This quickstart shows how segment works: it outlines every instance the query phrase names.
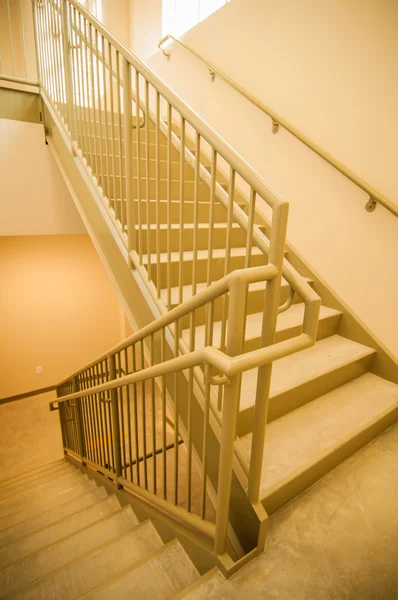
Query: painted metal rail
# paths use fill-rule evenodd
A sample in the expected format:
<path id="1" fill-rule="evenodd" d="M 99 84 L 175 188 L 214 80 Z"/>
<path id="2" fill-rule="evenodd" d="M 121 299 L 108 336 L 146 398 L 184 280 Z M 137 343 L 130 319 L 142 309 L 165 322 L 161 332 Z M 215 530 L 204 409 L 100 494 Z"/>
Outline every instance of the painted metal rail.
<path id="1" fill-rule="evenodd" d="M 272 119 L 272 132 L 276 134 L 280 126 L 286 130 L 327 162 L 370 196 L 365 206 L 368 212 L 372 212 L 379 203 L 396 216 L 398 216 L 398 206 L 384 196 L 323 149 L 316 144 L 286 120 L 237 83 L 215 66 L 179 39 L 169 34 L 164 37 L 157 45 L 169 61 L 171 54 L 170 50 L 166 51 L 163 46 L 167 42 L 172 42 L 179 45 L 203 64 L 209 71 L 211 79 L 214 82 L 216 75 L 224 81 L 258 108 Z"/>

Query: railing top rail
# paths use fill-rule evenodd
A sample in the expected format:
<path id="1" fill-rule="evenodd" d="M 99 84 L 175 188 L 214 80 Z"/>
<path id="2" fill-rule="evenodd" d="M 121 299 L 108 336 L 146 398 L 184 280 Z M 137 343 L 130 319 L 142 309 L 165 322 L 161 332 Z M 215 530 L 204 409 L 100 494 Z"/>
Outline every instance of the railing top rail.
<path id="1" fill-rule="evenodd" d="M 50 406 L 63 402 L 115 389 L 171 373 L 196 367 L 205 364 L 213 367 L 228 377 L 236 375 L 269 363 L 311 346 L 313 342 L 312 338 L 306 333 L 302 333 L 297 337 L 279 342 L 272 345 L 231 357 L 214 347 L 210 346 L 182 355 L 113 380 L 60 397 L 50 402 Z"/>
<path id="2" fill-rule="evenodd" d="M 127 47 L 123 44 L 90 13 L 82 6 L 78 0 L 68 0 L 69 4 L 73 6 L 94 26 L 137 71 L 166 99 L 183 117 L 214 149 L 219 155 L 223 157 L 238 174 L 242 176 L 249 185 L 273 208 L 286 202 L 261 175 L 257 172 L 215 131 L 161 79 L 146 65 L 130 52 Z"/>
<path id="3" fill-rule="evenodd" d="M 370 210 L 375 206 L 374 201 L 379 203 L 396 216 L 398 216 L 398 206 L 384 196 L 337 160 L 307 137 L 282 117 L 241 86 L 234 81 L 227 75 L 183 42 L 172 35 L 168 34 L 159 42 L 158 47 L 169 60 L 171 54 L 165 51 L 162 47 L 166 41 L 171 40 L 179 45 L 196 58 L 205 66 L 207 67 L 212 75 L 216 74 L 228 84 L 271 118 L 273 122 L 278 124 L 303 143 L 370 196 L 370 200 L 367 205 L 367 209 Z"/>

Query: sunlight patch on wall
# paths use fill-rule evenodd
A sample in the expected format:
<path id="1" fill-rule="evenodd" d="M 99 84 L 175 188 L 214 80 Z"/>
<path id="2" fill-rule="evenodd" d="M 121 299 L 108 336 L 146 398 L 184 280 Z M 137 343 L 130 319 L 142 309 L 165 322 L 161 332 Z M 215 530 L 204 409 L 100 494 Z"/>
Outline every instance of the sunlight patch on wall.
<path id="1" fill-rule="evenodd" d="M 212 14 L 231 0 L 163 0 L 162 7 L 162 35 L 173 34 L 175 37 L 179 37 Z"/>

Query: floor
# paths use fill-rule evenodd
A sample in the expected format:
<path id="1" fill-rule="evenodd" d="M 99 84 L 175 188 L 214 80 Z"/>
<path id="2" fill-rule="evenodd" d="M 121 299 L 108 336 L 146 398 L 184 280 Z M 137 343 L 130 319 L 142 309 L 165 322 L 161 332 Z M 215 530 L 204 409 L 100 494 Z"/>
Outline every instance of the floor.
<path id="1" fill-rule="evenodd" d="M 231 579 L 227 598 L 258 600 L 398 600 L 398 519 L 396 515 L 398 506 L 398 424 L 385 433 L 271 518 L 264 553 Z M 0 406 L 0 480 L 62 456 L 57 412 L 50 413 L 47 406 L 52 394 Z"/>

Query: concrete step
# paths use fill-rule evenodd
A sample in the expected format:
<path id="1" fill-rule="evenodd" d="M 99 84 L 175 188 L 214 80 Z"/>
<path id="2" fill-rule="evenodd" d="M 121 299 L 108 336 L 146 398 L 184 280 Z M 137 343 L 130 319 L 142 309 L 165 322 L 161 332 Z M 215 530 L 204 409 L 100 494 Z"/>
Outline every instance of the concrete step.
<path id="1" fill-rule="evenodd" d="M 208 223 L 198 223 L 196 233 L 194 223 L 185 222 L 182 232 L 178 223 L 170 226 L 170 244 L 171 252 L 178 252 L 180 247 L 180 231 L 182 235 L 182 246 L 185 251 L 193 251 L 194 235 L 196 235 L 196 248 L 199 250 L 207 250 L 209 242 L 209 227 Z M 150 224 L 149 231 L 147 225 L 141 226 L 142 252 L 146 255 L 148 251 L 148 247 L 151 252 L 157 250 L 157 243 L 160 253 L 166 253 L 168 250 L 168 230 L 167 225 L 161 224 L 158 231 L 157 227 Z M 225 249 L 228 231 L 227 223 L 216 223 L 213 228 L 212 243 L 214 249 Z M 230 243 L 232 247 L 240 247 L 244 245 L 246 241 L 246 233 L 240 228 L 238 224 L 234 224 L 231 229 L 230 236 Z M 136 226 L 137 235 L 137 239 L 140 240 L 138 226 Z"/>
<path id="2" fill-rule="evenodd" d="M 0 549 L 0 569 L 7 565 L 60 540 L 69 535 L 73 534 L 99 520 L 120 510 L 120 505 L 115 495 L 108 497 L 65 518 L 8 545 Z"/>
<path id="3" fill-rule="evenodd" d="M 6 516 L 0 519 L 0 531 L 2 532 L 18 524 L 21 524 L 30 519 L 34 519 L 46 512 L 62 505 L 66 503 L 71 502 L 83 495 L 89 492 L 94 491 L 98 488 L 93 480 L 89 480 L 85 474 L 73 487 L 67 487 L 67 489 L 61 490 L 56 494 L 39 502 L 28 505 L 22 509 Z"/>
<path id="4" fill-rule="evenodd" d="M 113 154 L 109 153 L 109 155 L 102 156 L 101 169 L 101 173 L 105 176 L 114 174 L 118 177 L 120 174 L 120 165 L 119 156 L 115 154 L 115 160 L 113 160 Z M 170 168 L 171 178 L 175 180 L 180 180 L 180 160 L 172 160 L 170 163 Z M 166 160 L 159 160 L 159 178 L 167 178 L 169 172 L 168 161 Z M 184 165 L 184 181 L 194 181 L 194 171 L 192 167 L 186 163 Z M 155 179 L 157 161 L 150 157 L 148 168 L 149 176 Z M 140 173 L 142 178 L 145 178 L 147 173 L 147 163 L 146 158 L 140 158 Z M 136 175 L 137 164 L 135 160 L 134 165 L 134 172 Z M 125 168 L 123 164 L 123 172 Z M 102 155 L 96 155 L 100 157 Z"/>
<path id="5" fill-rule="evenodd" d="M 226 252 L 224 248 L 213 250 L 211 261 L 211 281 L 217 280 L 224 276 L 225 268 L 225 260 Z M 197 252 L 196 271 L 197 284 L 207 280 L 207 270 L 209 259 L 209 255 L 207 250 L 202 250 Z M 184 286 L 192 283 L 193 263 L 193 251 L 183 251 L 182 280 Z M 246 257 L 246 247 L 232 248 L 229 264 L 229 271 L 244 268 Z M 171 256 L 171 276 L 170 281 L 171 287 L 176 287 L 179 283 L 179 252 L 174 252 Z M 167 253 L 160 253 L 160 288 L 167 288 Z M 267 258 L 258 248 L 253 248 L 251 255 L 251 266 L 259 266 L 267 264 Z M 156 265 L 157 255 L 152 252 L 151 257 L 152 265 Z M 155 285 L 157 284 L 157 273 L 154 267 L 152 275 Z M 143 255 L 143 263 L 145 266 L 148 262 L 147 255 Z"/>
<path id="6" fill-rule="evenodd" d="M 25 472 L 7 479 L 0 481 L 0 489 L 2 489 L 19 483 L 25 481 L 27 482 L 30 478 L 34 478 L 39 477 L 47 471 L 61 467 L 68 463 L 63 457 L 62 459 L 52 462 L 46 464 L 38 467 L 34 469 L 31 469 Z"/>
<path id="7" fill-rule="evenodd" d="M 172 600 L 212 600 L 227 599 L 241 598 L 242 588 L 237 589 L 230 580 L 227 581 L 219 569 L 216 567 L 209 571 L 175 596 Z"/>
<path id="8" fill-rule="evenodd" d="M 338 335 L 334 335 L 317 342 L 312 347 L 274 362 L 271 383 L 268 420 L 272 421 L 300 407 L 314 399 L 363 374 L 367 369 L 375 353 L 373 349 Z M 238 435 L 243 435 L 251 432 L 253 424 L 257 377 L 257 370 L 250 370 L 242 374 L 242 389 L 240 407 L 238 419 Z"/>
<path id="9" fill-rule="evenodd" d="M 8 515 L 16 512 L 34 503 L 38 503 L 75 486 L 82 482 L 83 475 L 76 470 L 72 472 L 68 470 L 65 474 L 42 484 L 40 483 L 32 489 L 25 488 L 18 493 L 0 502 L 0 519 Z"/>
<path id="10" fill-rule="evenodd" d="M 116 538 L 137 525 L 138 521 L 130 506 L 128 506 L 111 515 L 100 520 L 58 541 L 7 566 L 0 571 L 0 589 L 3 596 L 31 583 L 93 550 L 104 543 Z"/>
<path id="11" fill-rule="evenodd" d="M 298 336 L 302 333 L 302 329 L 305 307 L 304 303 L 299 303 L 293 305 L 286 311 L 278 315 L 275 340 L 277 342 Z M 248 315 L 246 323 L 246 327 L 244 351 L 248 352 L 259 348 L 263 318 L 263 312 Z M 336 333 L 341 317 L 341 312 L 321 305 L 318 329 L 318 340 L 328 337 Z M 195 349 L 199 349 L 205 347 L 205 341 L 206 327 L 205 324 L 195 327 Z M 213 333 L 213 345 L 220 348 L 222 323 L 221 321 L 214 322 Z M 182 337 L 189 345 L 190 335 L 190 331 L 187 329 L 182 332 Z"/>
<path id="12" fill-rule="evenodd" d="M 199 577 L 197 571 L 178 541 L 174 540 L 139 563 L 134 567 L 128 570 L 106 583 L 95 588 L 82 597 L 99 600 L 106 599 L 118 600 L 134 598 L 152 598 L 158 600 L 168 600 Z"/>
<path id="13" fill-rule="evenodd" d="M 15 600 L 47 600 L 51 598 L 57 598 L 64 600 L 73 600 L 88 592 L 93 588 L 116 576 L 125 569 L 132 568 L 134 564 L 141 560 L 163 546 L 162 541 L 153 525 L 150 521 L 146 521 L 136 527 L 131 529 L 112 541 L 106 543 L 77 560 L 73 561 L 67 565 L 56 570 L 35 583 L 19 590 L 12 596 Z"/>
<path id="14" fill-rule="evenodd" d="M 398 418 L 398 386 L 367 372 L 354 380 L 342 385 L 296 410 L 270 423 L 267 428 L 261 479 L 261 500 L 269 515 L 273 513 L 379 434 Z M 237 444 L 245 458 L 249 461 L 252 433 L 241 437 Z"/>
<path id="15" fill-rule="evenodd" d="M 65 462 L 58 466 L 20 481 L 12 485 L 6 486 L 0 489 L 0 503 L 10 497 L 30 489 L 38 484 L 43 484 L 55 479 L 57 477 L 63 476 L 67 474 L 73 474 L 77 473 L 76 469 L 69 463 Z"/>
<path id="16" fill-rule="evenodd" d="M 44 529 L 82 510 L 107 498 L 107 492 L 102 488 L 97 488 L 89 491 L 84 488 L 82 495 L 70 500 L 66 499 L 65 503 L 48 510 L 9 527 L 0 532 L 0 549 L 9 544 L 14 543 L 19 540 Z"/>
<path id="17" fill-rule="evenodd" d="M 156 200 L 148 201 L 142 199 L 140 207 L 137 199 L 135 202 L 135 219 L 137 224 L 141 223 L 145 225 L 148 221 L 148 213 L 149 215 L 149 222 L 152 226 L 156 226 L 157 222 L 157 204 Z M 198 222 L 208 224 L 210 217 L 210 203 L 206 201 L 199 201 L 198 206 Z M 183 223 L 194 223 L 194 217 L 195 203 L 192 201 L 185 201 L 183 204 Z M 180 212 L 181 204 L 179 200 L 173 200 L 170 204 L 170 222 L 173 224 L 180 224 Z M 213 218 L 215 223 L 227 223 L 227 211 L 223 205 L 217 202 L 214 207 L 214 214 Z M 159 224 L 167 224 L 168 220 L 168 204 L 167 200 L 159 200 Z"/>
<path id="18" fill-rule="evenodd" d="M 103 190 L 105 196 L 120 203 L 126 196 L 126 179 L 121 180 L 120 177 L 111 178 L 103 177 L 99 182 Z M 135 188 L 134 186 L 136 198 L 147 199 L 148 195 L 150 200 L 156 200 L 157 188 L 155 178 L 149 179 L 149 187 L 147 191 L 146 186 L 146 180 L 140 179 L 140 191 L 136 185 L 137 181 L 134 177 Z M 183 196 L 183 201 L 194 201 L 195 197 L 195 184 L 192 182 L 185 182 Z M 171 180 L 170 185 L 170 200 L 181 200 L 180 185 L 179 180 Z M 203 182 L 199 182 L 198 186 L 197 197 L 199 201 L 209 201 L 210 197 L 210 190 Z M 168 184 L 167 179 L 160 179 L 158 183 L 159 197 L 167 200 L 168 194 Z M 123 181 L 123 190 L 121 185 Z"/>

